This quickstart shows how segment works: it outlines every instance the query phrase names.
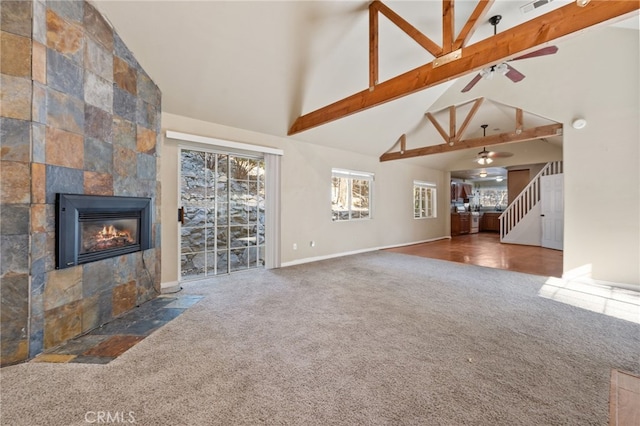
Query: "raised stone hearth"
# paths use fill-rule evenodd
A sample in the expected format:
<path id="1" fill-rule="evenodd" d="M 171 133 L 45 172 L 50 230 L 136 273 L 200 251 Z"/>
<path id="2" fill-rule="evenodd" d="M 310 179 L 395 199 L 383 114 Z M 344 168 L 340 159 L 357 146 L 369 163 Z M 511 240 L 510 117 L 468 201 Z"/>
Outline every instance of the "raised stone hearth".
<path id="1" fill-rule="evenodd" d="M 1 151 L 0 222 L 1 243 L 0 290 L 2 295 L 0 363 L 6 365 L 23 361 L 103 324 L 159 294 L 160 280 L 160 185 L 158 178 L 158 145 L 160 126 L 161 92 L 138 63 L 130 50 L 94 7 L 83 1 L 3 1 L 0 11 L 2 56 L 0 64 L 2 93 L 0 108 Z M 57 193 L 116 196 L 143 197 L 152 199 L 151 248 L 65 269 L 55 269 L 55 201 Z"/>

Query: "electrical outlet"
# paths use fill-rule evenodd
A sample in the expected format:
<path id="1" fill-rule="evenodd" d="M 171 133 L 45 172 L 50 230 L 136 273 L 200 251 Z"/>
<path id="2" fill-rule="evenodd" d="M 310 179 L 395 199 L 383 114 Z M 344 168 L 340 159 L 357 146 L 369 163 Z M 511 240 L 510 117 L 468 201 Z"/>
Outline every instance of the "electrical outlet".
<path id="1" fill-rule="evenodd" d="M 297 250 L 298 246 L 297 248 L 297 243 L 293 243 L 293 250 Z"/>
<path id="2" fill-rule="evenodd" d="M 311 240 L 313 241 L 310 241 L 310 247 L 313 247 L 311 248 L 315 247 L 315 241 Z"/>

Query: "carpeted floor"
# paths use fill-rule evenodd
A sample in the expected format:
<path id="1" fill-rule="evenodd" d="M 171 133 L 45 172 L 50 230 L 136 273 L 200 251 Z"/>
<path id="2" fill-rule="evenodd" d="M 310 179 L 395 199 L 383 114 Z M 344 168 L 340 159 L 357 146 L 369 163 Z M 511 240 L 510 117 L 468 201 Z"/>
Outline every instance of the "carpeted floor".
<path id="1" fill-rule="evenodd" d="M 640 325 L 569 306 L 537 296 L 546 278 L 542 277 L 385 252 L 375 252 L 275 270 L 239 273 L 185 286 L 185 293 L 206 297 L 107 365 L 28 363 L 0 369 L 1 425 L 82 425 L 112 419 L 143 425 L 243 425 L 266 424 L 318 425 L 389 424 L 454 425 L 607 425 L 610 369 L 614 368 L 640 374 Z"/>

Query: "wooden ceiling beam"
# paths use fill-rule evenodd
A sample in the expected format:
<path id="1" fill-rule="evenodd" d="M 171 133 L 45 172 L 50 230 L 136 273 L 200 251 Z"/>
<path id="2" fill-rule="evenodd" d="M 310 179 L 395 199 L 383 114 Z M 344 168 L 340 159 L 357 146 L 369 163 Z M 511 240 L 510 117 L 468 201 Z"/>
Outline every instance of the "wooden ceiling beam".
<path id="1" fill-rule="evenodd" d="M 372 6 L 373 3 L 369 5 L 369 89 L 373 90 L 374 86 L 378 83 L 379 70 L 378 53 L 378 42 L 379 38 L 378 25 L 378 10 Z"/>
<path id="2" fill-rule="evenodd" d="M 449 109 L 449 138 L 448 142 L 451 146 L 453 144 L 456 138 L 456 107 L 454 106 L 450 106 Z"/>
<path id="3" fill-rule="evenodd" d="M 435 57 L 441 56 L 443 49 L 416 28 L 379 0 L 374 0 L 370 5 L 370 7 L 376 9 L 386 17 L 400 29 Z"/>
<path id="4" fill-rule="evenodd" d="M 480 0 L 455 41 L 454 41 L 452 50 L 456 50 L 465 46 L 467 41 L 471 38 L 477 27 L 481 22 L 493 4 L 495 0 Z"/>
<path id="5" fill-rule="evenodd" d="M 427 118 L 434 126 L 447 144 L 452 145 L 461 139 L 469 124 L 484 100 L 483 97 L 476 99 L 470 111 L 465 118 L 462 125 L 457 130 L 456 123 L 456 106 L 449 106 L 449 133 L 447 133 L 431 112 L 424 113 Z"/>
<path id="6" fill-rule="evenodd" d="M 425 115 L 434 126 L 441 136 L 442 136 L 446 143 L 450 143 L 450 137 L 440 124 L 432 113 L 428 112 Z"/>
<path id="7" fill-rule="evenodd" d="M 516 125 L 515 129 L 516 133 L 518 133 L 522 131 L 523 127 L 523 110 L 519 108 L 516 108 L 516 113 L 515 117 Z"/>
<path id="8" fill-rule="evenodd" d="M 562 133 L 563 125 L 558 123 L 523 130 L 519 133 L 513 132 L 504 133 L 477 138 L 458 141 L 455 145 L 443 144 L 436 145 L 406 150 L 402 152 L 394 152 L 386 153 L 380 156 L 380 161 L 389 161 L 450 152 L 459 150 L 496 145 L 515 142 L 520 142 L 547 137 L 557 136 Z"/>
<path id="9" fill-rule="evenodd" d="M 539 46 L 579 32 L 585 29 L 602 23 L 626 18 L 640 8 L 640 1 L 609 0 L 607 1 L 593 1 L 584 7 L 580 7 L 573 2 L 562 7 L 462 49 L 462 57 L 434 68 L 431 62 L 376 85 L 374 90 L 367 89 L 297 118 L 287 133 L 292 135 L 419 91 L 479 69 L 530 51 Z M 375 1 L 380 11 L 386 7 L 381 2 Z"/>
<path id="10" fill-rule="evenodd" d="M 454 0 L 443 0 L 443 16 L 442 20 L 443 32 L 443 54 L 446 54 L 452 52 L 452 50 L 454 39 L 455 24 L 454 13 Z"/>
<path id="11" fill-rule="evenodd" d="M 454 142 L 459 142 L 467 128 L 470 122 L 473 118 L 482 104 L 485 98 L 481 97 L 476 99 L 470 111 L 464 120 L 463 123 L 458 131 Z"/>

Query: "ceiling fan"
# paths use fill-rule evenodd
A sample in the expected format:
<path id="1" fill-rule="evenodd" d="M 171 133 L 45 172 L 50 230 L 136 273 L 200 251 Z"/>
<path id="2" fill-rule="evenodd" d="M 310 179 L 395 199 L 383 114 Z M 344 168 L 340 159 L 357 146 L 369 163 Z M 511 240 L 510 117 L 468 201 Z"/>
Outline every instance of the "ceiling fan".
<path id="1" fill-rule="evenodd" d="M 477 156 L 472 160 L 475 162 L 482 165 L 487 165 L 493 163 L 494 159 L 501 158 L 507 158 L 513 156 L 513 154 L 509 152 L 504 152 L 488 151 L 484 147 L 483 150 L 477 154 Z"/>
<path id="2" fill-rule="evenodd" d="M 490 164 L 497 158 L 507 158 L 513 156 L 513 153 L 507 152 L 503 152 L 487 151 L 485 146 L 482 151 L 477 154 L 473 161 L 481 165 L 486 165 Z M 483 137 L 486 137 L 486 128 L 489 126 L 486 124 L 481 125 L 483 132 Z"/>
<path id="3" fill-rule="evenodd" d="M 525 75 L 516 70 L 505 62 L 500 63 L 483 69 L 460 91 L 464 93 L 470 90 L 482 79 L 492 79 L 495 73 L 497 73 L 505 76 L 515 83 L 520 81 L 525 78 Z M 558 46 L 548 46 L 543 48 L 509 60 L 512 61 L 547 55 L 554 54 L 558 51 Z M 500 15 L 495 15 L 488 20 L 493 27 L 495 36 L 497 32 L 497 25 L 503 17 Z"/>

